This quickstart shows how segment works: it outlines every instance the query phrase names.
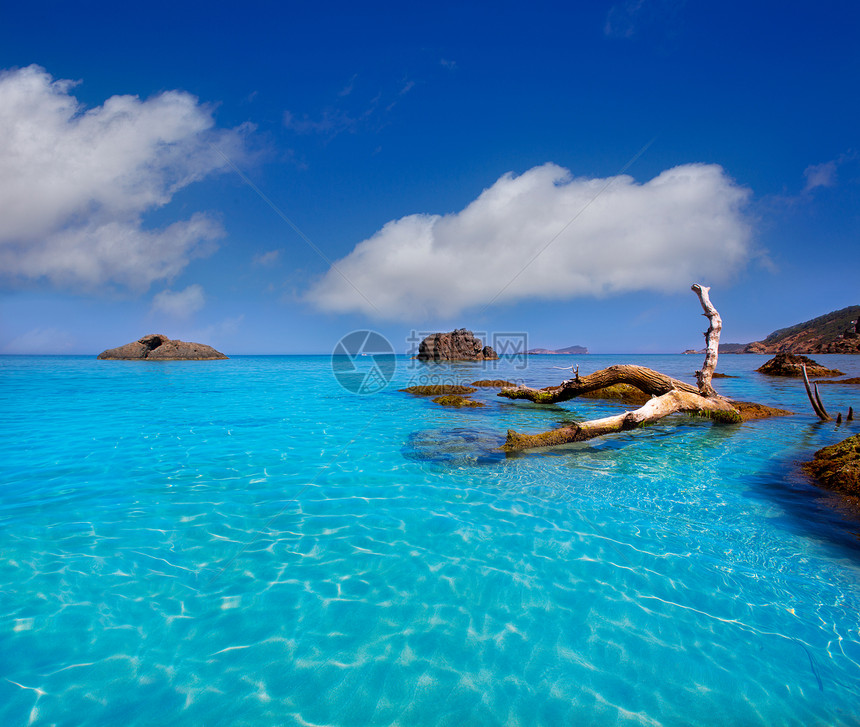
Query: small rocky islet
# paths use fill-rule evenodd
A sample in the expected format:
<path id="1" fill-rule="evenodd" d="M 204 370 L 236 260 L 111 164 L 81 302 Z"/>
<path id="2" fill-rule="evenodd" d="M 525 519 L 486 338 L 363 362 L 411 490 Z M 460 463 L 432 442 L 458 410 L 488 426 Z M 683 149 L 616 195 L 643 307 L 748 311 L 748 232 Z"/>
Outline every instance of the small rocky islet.
<path id="1" fill-rule="evenodd" d="M 198 361 L 205 360 L 225 360 L 229 357 L 206 344 L 170 339 L 162 334 L 149 334 L 135 341 L 116 348 L 105 350 L 96 357 L 101 360 L 148 360 L 169 361 L 192 360 Z"/>
<path id="2" fill-rule="evenodd" d="M 808 377 L 829 377 L 844 376 L 843 372 L 836 369 L 829 369 L 819 364 L 812 359 L 802 355 L 789 353 L 779 353 L 755 371 L 772 376 L 795 377 L 803 377 L 803 366 L 805 366 Z"/>
<path id="3" fill-rule="evenodd" d="M 453 361 L 473 361 L 498 360 L 498 355 L 491 346 L 486 345 L 469 330 L 463 328 L 445 333 L 435 333 L 427 336 L 421 341 L 416 358 L 420 361 L 430 362 Z"/>

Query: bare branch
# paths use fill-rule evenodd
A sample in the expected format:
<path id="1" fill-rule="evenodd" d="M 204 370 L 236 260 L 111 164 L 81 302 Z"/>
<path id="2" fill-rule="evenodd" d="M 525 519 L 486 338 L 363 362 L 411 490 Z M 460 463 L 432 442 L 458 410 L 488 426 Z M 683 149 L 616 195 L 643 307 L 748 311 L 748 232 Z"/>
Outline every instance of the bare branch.
<path id="1" fill-rule="evenodd" d="M 832 419 L 826 411 L 821 403 L 820 396 L 818 393 L 816 384 L 814 395 L 809 380 L 805 364 L 802 364 L 801 369 L 802 367 L 803 376 L 806 392 L 813 409 L 817 416 L 823 421 L 831 421 Z"/>
<path id="2" fill-rule="evenodd" d="M 709 320 L 709 329 L 705 332 L 706 346 L 706 355 L 702 370 L 696 372 L 697 381 L 700 395 L 708 397 L 717 397 L 718 395 L 713 388 L 711 381 L 718 360 L 719 340 L 722 326 L 721 317 L 709 299 L 709 287 L 694 284 L 690 287 L 698 296 L 705 315 Z"/>
<path id="3" fill-rule="evenodd" d="M 632 365 L 615 365 L 581 377 L 577 369 L 575 378 L 564 382 L 558 386 L 535 389 L 526 386 L 502 389 L 499 395 L 511 399 L 526 399 L 538 403 L 555 403 L 568 400 L 584 394 L 618 384 L 629 384 L 650 395 L 659 396 L 674 390 L 698 393 L 697 388 L 686 383 L 645 367 Z"/>
<path id="4" fill-rule="evenodd" d="M 741 415 L 731 404 L 724 400 L 703 397 L 695 393 L 675 390 L 651 399 L 637 410 L 599 419 L 586 421 L 571 426 L 532 435 L 519 433 L 512 430 L 508 430 L 506 444 L 501 448 L 507 452 L 511 452 L 583 441 L 606 434 L 630 430 L 679 412 L 691 412 L 704 416 L 708 416 L 718 421 L 735 423 L 741 421 Z"/>

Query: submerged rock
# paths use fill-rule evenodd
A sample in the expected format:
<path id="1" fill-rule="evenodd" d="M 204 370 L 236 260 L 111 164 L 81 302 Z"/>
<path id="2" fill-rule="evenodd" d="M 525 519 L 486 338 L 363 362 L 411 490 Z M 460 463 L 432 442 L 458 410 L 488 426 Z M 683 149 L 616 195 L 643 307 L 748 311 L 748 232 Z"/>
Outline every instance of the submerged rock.
<path id="1" fill-rule="evenodd" d="M 841 371 L 824 367 L 806 356 L 788 353 L 779 353 L 756 371 L 773 376 L 803 377 L 802 365 L 805 365 L 809 377 L 829 377 L 845 375 Z"/>
<path id="2" fill-rule="evenodd" d="M 444 406 L 461 407 L 483 407 L 485 404 L 460 395 L 446 395 L 444 396 L 439 396 L 432 399 L 433 402 Z"/>
<path id="3" fill-rule="evenodd" d="M 772 417 L 777 416 L 786 416 L 794 414 L 794 412 L 787 410 L 768 406 L 752 402 L 736 401 L 730 403 L 739 411 L 742 421 L 747 421 Z"/>
<path id="4" fill-rule="evenodd" d="M 459 395 L 473 393 L 478 390 L 470 386 L 460 385 L 443 385 L 424 385 L 414 386 L 399 390 L 399 391 L 415 395 L 422 396 Z"/>
<path id="5" fill-rule="evenodd" d="M 461 328 L 448 333 L 437 333 L 427 336 L 420 344 L 417 359 L 423 361 L 458 361 L 462 360 L 471 361 L 494 360 L 498 359 L 498 355 L 490 346 L 486 346 L 467 329 Z"/>
<path id="6" fill-rule="evenodd" d="M 579 395 L 579 398 L 609 400 L 618 401 L 622 403 L 640 406 L 646 403 L 650 400 L 651 396 L 638 388 L 629 384 L 620 383 L 611 385 L 603 388 L 588 392 Z"/>
<path id="7" fill-rule="evenodd" d="M 229 359 L 226 355 L 205 344 L 173 340 L 161 334 L 152 334 L 143 337 L 137 341 L 126 344 L 117 348 L 105 350 L 96 357 L 103 360 L 218 360 Z"/>
<path id="8" fill-rule="evenodd" d="M 839 443 L 823 448 L 815 453 L 813 461 L 803 464 L 804 469 L 824 487 L 844 493 L 860 497 L 860 434 L 854 435 Z"/>

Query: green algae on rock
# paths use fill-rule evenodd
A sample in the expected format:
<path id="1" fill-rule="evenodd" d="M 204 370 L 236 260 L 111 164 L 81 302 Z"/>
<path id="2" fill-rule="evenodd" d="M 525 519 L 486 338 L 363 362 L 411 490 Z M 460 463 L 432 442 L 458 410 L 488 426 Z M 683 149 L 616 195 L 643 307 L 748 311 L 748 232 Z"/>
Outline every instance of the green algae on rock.
<path id="1" fill-rule="evenodd" d="M 494 379 L 492 380 L 489 379 L 485 380 L 480 380 L 472 382 L 470 386 L 480 387 L 495 388 L 516 387 L 515 383 L 506 380 L 498 379 Z"/>
<path id="2" fill-rule="evenodd" d="M 622 403 L 634 405 L 640 405 L 646 403 L 652 396 L 644 392 L 640 389 L 630 384 L 621 383 L 608 386 L 592 391 L 580 394 L 580 398 L 618 401 Z"/>
<path id="3" fill-rule="evenodd" d="M 856 434 L 836 444 L 825 447 L 815 453 L 813 461 L 803 464 L 803 469 L 825 488 L 860 497 L 860 434 Z"/>
<path id="4" fill-rule="evenodd" d="M 460 395 L 446 395 L 444 396 L 439 396 L 432 399 L 433 402 L 444 406 L 461 407 L 483 407 L 485 404 Z"/>
<path id="5" fill-rule="evenodd" d="M 400 390 L 399 391 L 416 395 L 423 396 L 460 395 L 473 393 L 478 390 L 473 387 L 463 385 L 440 384 L 436 385 L 421 385 L 408 387 Z"/>
<path id="6" fill-rule="evenodd" d="M 786 416 L 794 414 L 794 412 L 753 402 L 737 401 L 734 400 L 731 402 L 740 414 L 741 421 L 747 421 L 778 416 Z"/>

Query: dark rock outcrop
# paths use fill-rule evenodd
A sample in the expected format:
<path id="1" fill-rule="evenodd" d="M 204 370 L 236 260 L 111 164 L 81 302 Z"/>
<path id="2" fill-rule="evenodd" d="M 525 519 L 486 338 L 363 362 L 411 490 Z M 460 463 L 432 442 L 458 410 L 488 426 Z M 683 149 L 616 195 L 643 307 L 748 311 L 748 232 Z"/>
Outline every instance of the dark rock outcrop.
<path id="1" fill-rule="evenodd" d="M 498 359 L 498 355 L 490 346 L 486 346 L 469 331 L 465 327 L 448 333 L 437 333 L 427 336 L 420 344 L 417 359 L 423 361 L 471 361 L 494 360 Z"/>
<path id="2" fill-rule="evenodd" d="M 756 371 L 773 376 L 803 377 L 802 365 L 806 366 L 808 377 L 822 377 L 843 376 L 843 372 L 822 366 L 813 360 L 805 356 L 788 353 L 779 353 Z"/>
<path id="3" fill-rule="evenodd" d="M 816 452 L 812 461 L 803 465 L 804 469 L 818 481 L 823 487 L 856 496 L 860 495 L 860 434 L 850 437 L 837 444 L 826 447 Z"/>
<path id="4" fill-rule="evenodd" d="M 137 341 L 113 349 L 109 349 L 98 355 L 98 359 L 109 360 L 220 360 L 229 358 L 208 345 L 177 340 L 173 340 L 161 334 L 152 334 L 143 337 Z"/>

